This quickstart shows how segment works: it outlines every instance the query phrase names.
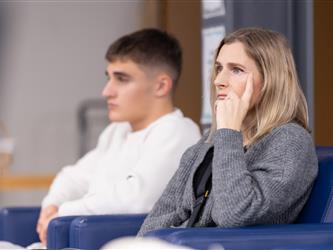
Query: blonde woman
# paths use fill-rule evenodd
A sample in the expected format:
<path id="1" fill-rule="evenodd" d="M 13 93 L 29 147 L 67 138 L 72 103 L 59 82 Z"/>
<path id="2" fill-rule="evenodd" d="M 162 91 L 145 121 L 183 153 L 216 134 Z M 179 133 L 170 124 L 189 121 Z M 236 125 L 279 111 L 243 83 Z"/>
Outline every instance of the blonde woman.
<path id="1" fill-rule="evenodd" d="M 207 226 L 232 227 L 259 224 L 293 223 L 307 200 L 318 171 L 318 165 L 315 150 L 308 126 L 307 104 L 298 82 L 294 61 L 290 49 L 284 36 L 276 32 L 259 28 L 243 28 L 232 33 L 223 39 L 217 49 L 212 72 L 211 97 L 211 105 L 213 116 L 211 132 L 184 153 L 179 168 L 142 226 L 139 235 L 155 229 L 167 227 L 202 227 Z"/>

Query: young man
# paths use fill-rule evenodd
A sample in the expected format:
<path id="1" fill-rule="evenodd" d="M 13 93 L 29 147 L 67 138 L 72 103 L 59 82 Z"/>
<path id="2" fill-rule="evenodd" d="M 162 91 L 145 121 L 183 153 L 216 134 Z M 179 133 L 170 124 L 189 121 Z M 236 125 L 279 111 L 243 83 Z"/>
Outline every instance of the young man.
<path id="1" fill-rule="evenodd" d="M 179 165 L 180 158 L 186 148 L 195 143 L 200 137 L 199 128 L 194 122 L 183 116 L 182 112 L 174 107 L 172 99 L 181 70 L 182 56 L 181 49 L 177 40 L 166 33 L 155 29 L 146 29 L 122 37 L 110 46 L 106 55 L 107 64 L 106 73 L 108 79 L 103 94 L 107 101 L 109 118 L 112 122 L 100 136 L 97 147 L 82 158 L 75 165 L 64 167 L 56 177 L 51 186 L 48 195 L 44 198 L 37 228 L 41 241 L 45 244 L 46 238 L 47 226 L 50 220 L 56 216 L 123 213 L 146 213 L 150 211 Z"/>

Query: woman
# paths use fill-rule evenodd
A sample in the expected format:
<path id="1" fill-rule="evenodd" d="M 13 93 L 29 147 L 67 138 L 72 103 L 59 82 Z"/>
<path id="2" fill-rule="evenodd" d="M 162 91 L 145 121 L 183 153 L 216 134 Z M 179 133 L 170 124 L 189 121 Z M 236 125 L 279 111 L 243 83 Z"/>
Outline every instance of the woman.
<path id="1" fill-rule="evenodd" d="M 316 154 L 308 126 L 308 118 L 306 101 L 299 85 L 291 51 L 284 36 L 276 32 L 258 28 L 245 28 L 236 31 L 224 38 L 218 46 L 212 73 L 211 96 L 211 104 L 213 119 L 210 133 L 202 138 L 199 142 L 184 153 L 179 168 L 142 226 L 139 235 L 155 229 L 167 227 L 202 227 L 207 226 L 232 227 L 259 224 L 274 224 L 294 222 L 305 203 L 309 195 L 318 170 Z"/>

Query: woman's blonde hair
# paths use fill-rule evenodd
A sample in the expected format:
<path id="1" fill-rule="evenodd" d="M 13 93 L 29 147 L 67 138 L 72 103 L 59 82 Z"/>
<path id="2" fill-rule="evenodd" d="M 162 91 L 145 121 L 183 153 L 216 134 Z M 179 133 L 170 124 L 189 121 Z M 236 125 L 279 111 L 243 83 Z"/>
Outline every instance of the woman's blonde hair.
<path id="1" fill-rule="evenodd" d="M 249 142 L 247 146 L 251 145 L 257 140 L 262 137 L 273 129 L 281 125 L 292 121 L 297 123 L 308 130 L 308 113 L 306 100 L 299 84 L 294 61 L 291 50 L 285 37 L 280 33 L 260 28 L 242 28 L 226 36 L 220 43 L 216 50 L 211 77 L 211 95 L 210 99 L 212 112 L 212 124 L 207 141 L 211 141 L 213 134 L 216 130 L 215 103 L 216 99 L 216 89 L 213 83 L 216 76 L 215 67 L 215 62 L 220 50 L 223 45 L 238 42 L 242 43 L 248 56 L 255 62 L 262 79 L 263 83 L 259 99 L 255 105 L 249 112 L 253 117 L 252 121 L 243 133 L 245 133 Z"/>

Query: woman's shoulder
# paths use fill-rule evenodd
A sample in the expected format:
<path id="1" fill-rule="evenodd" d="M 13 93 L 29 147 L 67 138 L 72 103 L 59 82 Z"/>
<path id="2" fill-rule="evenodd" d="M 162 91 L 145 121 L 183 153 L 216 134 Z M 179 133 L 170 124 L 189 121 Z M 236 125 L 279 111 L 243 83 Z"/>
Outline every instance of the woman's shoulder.
<path id="1" fill-rule="evenodd" d="M 312 140 L 312 138 L 310 132 L 306 129 L 300 125 L 295 122 L 290 122 L 281 125 L 273 129 L 271 133 L 271 137 L 286 137 L 291 139 L 306 140 Z"/>
<path id="2" fill-rule="evenodd" d="M 265 145 L 269 148 L 290 148 L 288 149 L 295 148 L 303 148 L 303 150 L 307 151 L 306 148 L 312 151 L 314 147 L 313 141 L 310 132 L 300 125 L 294 122 L 289 122 L 276 127 L 269 133 L 256 143 L 262 146 Z"/>
<path id="3" fill-rule="evenodd" d="M 296 162 L 307 162 L 307 166 L 316 169 L 317 164 L 317 160 L 315 148 L 311 134 L 303 127 L 296 123 L 291 122 L 279 126 L 275 128 L 270 132 L 253 144 L 248 151 L 250 153 L 248 157 L 255 159 L 275 160 L 278 159 L 281 161 L 281 166 L 284 169 L 291 167 Z"/>

